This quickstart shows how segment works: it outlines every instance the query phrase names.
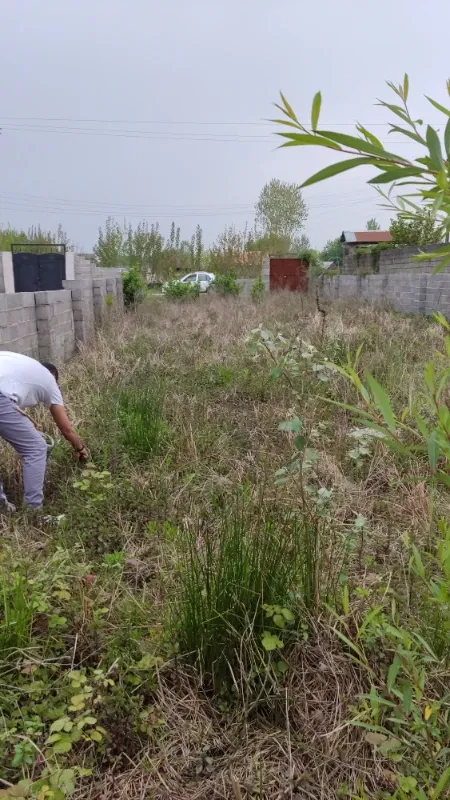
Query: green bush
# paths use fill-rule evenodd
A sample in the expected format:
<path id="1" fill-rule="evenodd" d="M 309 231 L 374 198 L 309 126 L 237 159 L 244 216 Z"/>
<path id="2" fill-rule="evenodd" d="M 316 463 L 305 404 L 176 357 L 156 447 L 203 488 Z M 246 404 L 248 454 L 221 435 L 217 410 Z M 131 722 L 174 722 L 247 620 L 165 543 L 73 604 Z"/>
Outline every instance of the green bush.
<path id="1" fill-rule="evenodd" d="M 213 287 L 218 294 L 222 296 L 235 296 L 239 295 L 241 288 L 237 280 L 237 276 L 236 271 L 232 270 L 227 273 L 217 274 L 213 283 Z"/>
<path id="2" fill-rule="evenodd" d="M 251 297 L 255 302 L 259 302 L 263 297 L 265 293 L 265 286 L 261 276 L 259 276 L 252 281 L 251 292 Z"/>
<path id="3" fill-rule="evenodd" d="M 200 289 L 199 285 L 197 283 L 189 282 L 183 283 L 177 280 L 170 280 L 165 286 L 165 295 L 172 299 L 183 301 L 195 300 L 199 297 Z"/>
<path id="4" fill-rule="evenodd" d="M 439 242 L 442 237 L 442 231 L 436 223 L 435 217 L 430 213 L 425 213 L 409 220 L 399 216 L 394 220 L 391 220 L 390 231 L 392 238 L 392 244 L 399 246 L 422 246 L 428 244 Z"/>
<path id="5" fill-rule="evenodd" d="M 164 431 L 163 406 L 163 396 L 160 387 L 133 388 L 122 389 L 119 395 L 117 406 L 117 418 L 120 428 L 122 444 L 135 459 L 144 460 L 156 452 L 160 444 L 162 435 Z"/>
<path id="6" fill-rule="evenodd" d="M 144 297 L 145 285 L 138 267 L 131 267 L 127 272 L 122 275 L 124 299 L 125 306 L 129 307 L 140 301 Z"/>

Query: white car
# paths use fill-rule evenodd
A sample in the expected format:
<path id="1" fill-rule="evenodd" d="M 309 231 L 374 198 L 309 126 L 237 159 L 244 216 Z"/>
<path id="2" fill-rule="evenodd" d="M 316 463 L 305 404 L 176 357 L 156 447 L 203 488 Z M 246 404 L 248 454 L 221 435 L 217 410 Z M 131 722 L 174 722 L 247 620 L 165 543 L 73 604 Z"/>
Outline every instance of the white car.
<path id="1" fill-rule="evenodd" d="M 199 285 L 199 289 L 200 293 L 207 292 L 215 279 L 215 275 L 212 273 L 205 272 L 200 272 L 189 273 L 180 279 L 177 279 L 177 282 L 182 283 L 195 283 Z M 162 287 L 162 291 L 164 294 L 166 284 Z"/>

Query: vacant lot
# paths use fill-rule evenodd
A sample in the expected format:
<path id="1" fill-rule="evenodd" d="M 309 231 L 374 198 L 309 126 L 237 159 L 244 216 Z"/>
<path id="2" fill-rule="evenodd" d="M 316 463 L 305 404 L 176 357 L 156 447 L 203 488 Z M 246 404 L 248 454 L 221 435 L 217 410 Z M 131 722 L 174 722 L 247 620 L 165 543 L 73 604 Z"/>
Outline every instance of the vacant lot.
<path id="1" fill-rule="evenodd" d="M 72 417 L 91 448 L 93 466 L 81 472 L 62 443 L 57 445 L 49 460 L 46 519 L 3 518 L 0 545 L 0 795 L 48 798 L 149 799 L 275 798 L 394 797 L 444 797 L 449 754 L 450 538 L 444 522 L 448 491 L 429 478 L 427 460 L 413 450 L 392 449 L 335 402 L 358 405 L 356 389 L 328 363 L 343 367 L 362 344 L 357 376 L 369 370 L 388 393 L 396 414 L 416 404 L 431 419 L 422 382 L 423 366 L 444 343 L 441 328 L 434 322 L 366 308 L 330 308 L 325 318 L 300 297 L 278 295 L 253 305 L 250 300 L 207 297 L 204 302 L 181 305 L 152 298 L 136 312 L 117 318 L 64 369 L 63 386 Z M 0 469 L 12 500 L 19 495 L 20 474 L 14 454 L 2 447 Z"/>

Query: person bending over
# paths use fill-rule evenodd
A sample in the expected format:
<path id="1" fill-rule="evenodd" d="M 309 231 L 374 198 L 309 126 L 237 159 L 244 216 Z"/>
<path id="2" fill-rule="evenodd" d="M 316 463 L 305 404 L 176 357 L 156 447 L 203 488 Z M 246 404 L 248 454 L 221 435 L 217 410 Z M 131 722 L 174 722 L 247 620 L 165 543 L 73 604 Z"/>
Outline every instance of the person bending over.
<path id="1" fill-rule="evenodd" d="M 61 433 L 73 448 L 77 459 L 84 460 L 88 457 L 88 451 L 70 423 L 58 384 L 58 370 L 54 365 L 40 362 L 27 356 L 9 351 L 0 351 L 0 436 L 11 445 L 21 457 L 23 470 L 24 500 L 25 505 L 37 509 L 42 508 L 44 483 L 47 455 L 47 445 L 45 440 L 25 414 L 21 413 L 21 409 L 33 407 L 41 403 L 47 407 Z M 10 511 L 15 511 L 14 506 L 8 502 L 0 478 L 0 503 Z"/>

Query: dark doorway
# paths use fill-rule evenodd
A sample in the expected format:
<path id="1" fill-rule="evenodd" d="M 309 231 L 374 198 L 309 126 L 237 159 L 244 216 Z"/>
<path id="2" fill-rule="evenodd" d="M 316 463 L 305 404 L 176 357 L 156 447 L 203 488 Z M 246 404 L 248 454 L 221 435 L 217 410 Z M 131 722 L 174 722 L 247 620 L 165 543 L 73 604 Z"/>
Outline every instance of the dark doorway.
<path id="1" fill-rule="evenodd" d="M 38 245 L 26 243 L 11 244 L 15 288 L 15 292 L 32 292 L 62 289 L 65 278 L 65 245 L 53 245 L 46 244 Z M 55 248 L 60 248 L 59 253 Z"/>
<path id="2" fill-rule="evenodd" d="M 270 291 L 285 289 L 292 291 L 308 292 L 308 264 L 299 258 L 293 257 L 270 257 Z"/>

